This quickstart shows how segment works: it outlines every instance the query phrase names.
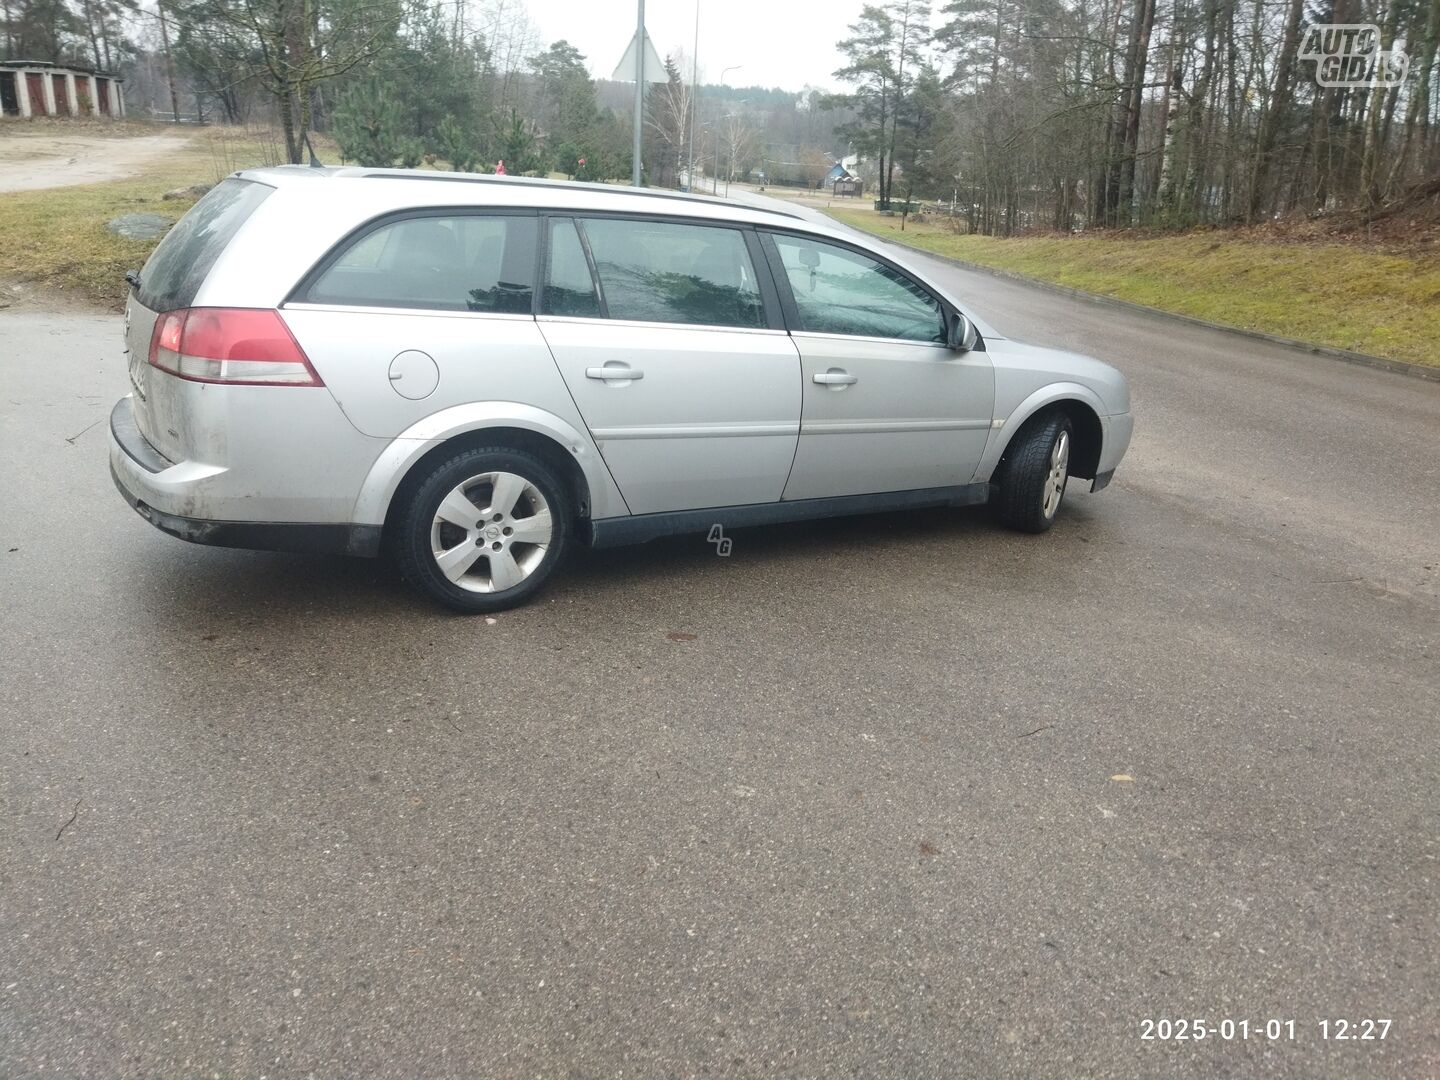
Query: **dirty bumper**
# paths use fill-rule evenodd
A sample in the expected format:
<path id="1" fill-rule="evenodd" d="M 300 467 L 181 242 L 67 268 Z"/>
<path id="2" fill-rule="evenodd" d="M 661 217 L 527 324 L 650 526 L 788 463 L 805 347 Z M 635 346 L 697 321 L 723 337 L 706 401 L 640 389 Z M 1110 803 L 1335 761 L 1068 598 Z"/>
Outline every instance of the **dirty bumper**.
<path id="1" fill-rule="evenodd" d="M 307 553 L 330 553 L 372 557 L 379 554 L 382 526 L 347 523 L 310 523 L 201 519 L 172 514 L 153 507 L 128 487 L 122 474 L 116 468 L 112 449 L 111 475 L 116 487 L 127 503 L 156 528 L 189 542 L 212 546 Z M 172 465 L 144 437 L 136 425 L 128 396 L 118 401 L 110 416 L 110 429 L 114 446 L 145 473 L 161 472 Z"/>
<path id="2" fill-rule="evenodd" d="M 149 506 L 129 491 L 112 465 L 111 475 L 119 492 L 138 514 L 159 530 L 192 543 L 224 547 L 305 553 L 325 553 L 372 557 L 379 555 L 382 529 L 379 525 L 204 520 L 174 515 Z"/>

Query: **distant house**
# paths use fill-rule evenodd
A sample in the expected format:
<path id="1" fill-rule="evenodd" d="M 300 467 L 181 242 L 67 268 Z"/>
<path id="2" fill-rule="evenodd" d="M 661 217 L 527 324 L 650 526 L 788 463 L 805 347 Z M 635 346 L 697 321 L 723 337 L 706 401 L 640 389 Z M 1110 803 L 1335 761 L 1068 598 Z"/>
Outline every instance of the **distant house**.
<path id="1" fill-rule="evenodd" d="M 0 111 L 5 115 L 25 118 L 51 116 L 57 117 L 96 116 L 119 118 L 124 116 L 124 103 L 120 77 L 112 73 L 45 62 L 16 60 L 0 62 Z"/>
<path id="2" fill-rule="evenodd" d="M 859 197 L 863 191 L 863 182 L 851 169 L 858 164 L 854 155 L 838 160 L 827 175 L 824 184 L 837 197 Z"/>

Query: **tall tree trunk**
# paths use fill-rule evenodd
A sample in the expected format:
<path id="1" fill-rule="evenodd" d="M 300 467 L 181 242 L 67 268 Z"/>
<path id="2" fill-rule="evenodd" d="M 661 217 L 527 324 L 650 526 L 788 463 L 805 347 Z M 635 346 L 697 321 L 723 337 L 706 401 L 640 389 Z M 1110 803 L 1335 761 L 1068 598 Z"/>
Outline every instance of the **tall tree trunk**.
<path id="1" fill-rule="evenodd" d="M 905 97 L 904 75 L 906 58 L 912 47 L 910 39 L 911 4 L 906 2 L 904 9 L 896 58 L 893 103 L 888 150 L 889 161 L 885 184 L 885 206 L 889 207 L 889 201 L 893 194 L 893 171 L 895 166 L 896 148 L 900 119 Z"/>
<path id="2" fill-rule="evenodd" d="M 161 33 L 165 65 L 165 70 L 174 121 L 178 124 L 179 120 L 178 99 L 175 80 L 174 67 L 169 34 L 168 23 L 163 0 L 157 0 L 157 11 Z"/>
<path id="3" fill-rule="evenodd" d="M 1179 58 L 1173 58 L 1167 80 L 1161 153 L 1161 162 L 1157 193 L 1158 208 L 1163 216 L 1167 217 L 1174 200 L 1174 158 L 1176 141 L 1175 136 L 1183 93 L 1183 80 Z"/>
<path id="4" fill-rule="evenodd" d="M 307 46 L 310 27 L 306 12 L 307 0 L 286 0 L 282 8 L 286 81 L 285 98 L 291 117 L 286 136 L 288 160 L 294 165 L 304 162 L 304 147 L 305 135 L 309 128 L 310 110 L 308 95 L 308 66 Z"/>
<path id="5" fill-rule="evenodd" d="M 1401 147 L 1387 182 L 1387 186 L 1393 188 L 1404 176 L 1417 128 L 1423 123 L 1420 154 L 1421 168 L 1425 166 L 1425 136 L 1428 132 L 1431 95 L 1431 85 L 1437 50 L 1437 40 L 1440 36 L 1440 0 L 1432 0 L 1429 10 L 1428 19 L 1421 45 L 1421 62 L 1418 83 L 1409 97 Z"/>
<path id="6" fill-rule="evenodd" d="M 1298 50 L 1303 0 L 1290 0 L 1275 79 L 1275 87 L 1268 106 L 1261 119 L 1246 215 L 1247 221 L 1254 221 L 1260 214 L 1268 192 L 1267 188 L 1271 166 L 1271 160 L 1278 131 L 1289 111 L 1291 96 L 1291 76 Z"/>
<path id="7" fill-rule="evenodd" d="M 1112 119 L 1107 140 L 1107 166 L 1105 180 L 1105 223 L 1110 226 L 1118 225 L 1120 218 L 1124 147 L 1129 126 L 1130 88 L 1135 80 L 1139 44 L 1144 10 L 1149 0 L 1135 0 L 1135 11 L 1131 22 L 1129 40 L 1125 57 L 1123 80 L 1118 89 L 1118 98 L 1113 106 Z"/>
<path id="8" fill-rule="evenodd" d="M 1218 112 L 1218 97 L 1211 98 L 1217 82 L 1215 77 L 1219 61 L 1219 26 L 1221 18 L 1220 0 L 1204 0 L 1205 38 L 1201 70 L 1189 100 L 1189 108 L 1187 169 L 1183 187 L 1191 219 L 1199 219 L 1202 193 L 1206 190 L 1205 171 L 1212 156 L 1213 134 Z"/>
<path id="9" fill-rule="evenodd" d="M 1377 206 L 1383 197 L 1380 181 L 1381 161 L 1383 154 L 1383 124 L 1385 117 L 1384 101 L 1387 89 L 1377 77 L 1368 97 L 1361 171 L 1361 201 L 1368 210 Z M 1402 5 L 1396 0 L 1390 0 L 1381 32 L 1380 48 L 1386 50 L 1392 48 Z"/>
<path id="10" fill-rule="evenodd" d="M 1127 97 L 1119 189 L 1117 195 L 1117 209 L 1120 222 L 1128 224 L 1132 221 L 1140 125 L 1149 47 L 1155 12 L 1155 0 L 1137 0 L 1138 34 L 1132 37 L 1134 58 L 1133 67 L 1127 63 L 1129 87 Z"/>
<path id="11" fill-rule="evenodd" d="M 278 104 L 284 141 L 288 161 L 293 164 L 299 163 L 300 157 L 296 149 L 296 136 L 293 97 L 292 93 L 287 89 L 278 96 Z"/>
<path id="12" fill-rule="evenodd" d="M 84 0 L 83 7 L 86 31 L 91 47 L 95 66 L 98 70 L 102 68 L 101 53 L 94 9 L 94 0 Z"/>

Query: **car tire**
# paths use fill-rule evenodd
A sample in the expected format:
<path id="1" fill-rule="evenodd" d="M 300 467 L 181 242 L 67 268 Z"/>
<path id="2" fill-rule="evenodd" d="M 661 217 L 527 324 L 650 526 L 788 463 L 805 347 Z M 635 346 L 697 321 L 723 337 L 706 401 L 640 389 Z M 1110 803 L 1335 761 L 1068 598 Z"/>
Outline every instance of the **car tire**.
<path id="1" fill-rule="evenodd" d="M 569 492 L 545 463 L 528 452 L 501 447 L 485 447 L 463 451 L 433 468 L 411 492 L 398 519 L 395 550 L 401 575 L 424 595 L 462 613 L 493 613 L 523 604 L 541 590 L 565 554 L 571 538 L 573 517 Z"/>
<path id="2" fill-rule="evenodd" d="M 1062 502 L 1069 475 L 1068 466 L 1073 447 L 1073 429 L 1069 418 L 1062 412 L 1049 412 L 1028 421 L 1010 444 L 996 472 L 998 491 L 994 504 L 999 519 L 1010 528 L 1031 533 L 1044 533 L 1053 525 Z"/>

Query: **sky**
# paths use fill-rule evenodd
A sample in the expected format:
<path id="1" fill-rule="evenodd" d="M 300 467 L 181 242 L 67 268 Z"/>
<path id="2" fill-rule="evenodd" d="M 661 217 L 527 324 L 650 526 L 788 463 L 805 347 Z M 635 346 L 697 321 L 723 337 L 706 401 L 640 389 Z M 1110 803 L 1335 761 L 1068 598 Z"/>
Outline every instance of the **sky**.
<path id="1" fill-rule="evenodd" d="M 808 84 L 828 90 L 840 89 L 831 73 L 843 64 L 834 44 L 847 35 L 846 27 L 858 17 L 863 0 L 699 0 L 699 60 L 701 81 L 719 82 L 723 68 L 741 64 L 724 79 L 728 85 L 774 87 L 798 91 Z M 636 0 L 529 0 L 528 13 L 546 44 L 564 38 L 585 54 L 592 76 L 609 79 L 633 35 L 636 18 Z M 660 56 L 679 47 L 690 53 L 695 41 L 696 0 L 646 0 L 646 25 Z"/>

